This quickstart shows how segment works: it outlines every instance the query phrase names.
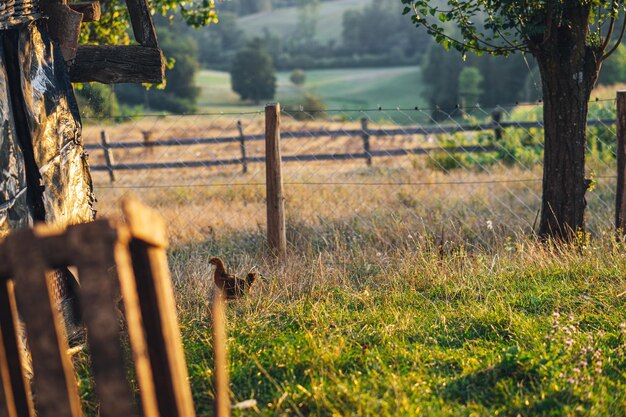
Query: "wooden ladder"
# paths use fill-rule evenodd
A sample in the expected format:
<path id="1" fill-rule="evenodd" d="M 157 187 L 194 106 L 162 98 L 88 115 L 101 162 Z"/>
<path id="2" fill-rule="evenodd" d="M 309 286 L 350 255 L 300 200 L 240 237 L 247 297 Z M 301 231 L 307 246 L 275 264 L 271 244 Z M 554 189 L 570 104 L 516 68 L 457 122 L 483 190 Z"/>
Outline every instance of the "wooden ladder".
<path id="1" fill-rule="evenodd" d="M 118 417 L 142 415 L 148 417 L 191 417 L 195 416 L 177 319 L 173 292 L 165 251 L 167 244 L 165 223 L 155 212 L 132 200 L 126 200 L 122 205 L 126 224 L 103 220 L 72 226 L 61 232 L 45 227 L 19 230 L 9 235 L 0 246 L 0 417 L 82 417 L 77 381 L 69 354 L 63 319 L 51 292 L 50 271 L 63 267 L 76 267 L 80 282 L 79 299 L 88 342 L 93 378 L 101 417 Z M 141 401 L 138 406 L 128 380 L 123 347 L 120 337 L 120 298 L 122 301 Z M 32 385 L 25 373 L 25 357 L 20 334 L 20 320 L 26 329 L 28 347 L 32 360 Z"/>

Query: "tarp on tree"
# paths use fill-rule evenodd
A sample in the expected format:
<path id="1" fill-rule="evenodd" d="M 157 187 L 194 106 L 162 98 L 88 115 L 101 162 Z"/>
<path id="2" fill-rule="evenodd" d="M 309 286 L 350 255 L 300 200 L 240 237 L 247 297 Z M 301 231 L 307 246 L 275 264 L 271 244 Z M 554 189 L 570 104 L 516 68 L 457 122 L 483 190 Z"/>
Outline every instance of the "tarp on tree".
<path id="1" fill-rule="evenodd" d="M 92 220 L 94 216 L 91 178 L 81 136 L 81 124 L 77 106 L 63 57 L 41 27 L 41 21 L 22 23 L 9 29 L 2 30 L 0 9 L 0 117 L 2 121 L 0 136 L 0 240 L 12 229 L 22 227 L 40 221 L 61 226 Z"/>

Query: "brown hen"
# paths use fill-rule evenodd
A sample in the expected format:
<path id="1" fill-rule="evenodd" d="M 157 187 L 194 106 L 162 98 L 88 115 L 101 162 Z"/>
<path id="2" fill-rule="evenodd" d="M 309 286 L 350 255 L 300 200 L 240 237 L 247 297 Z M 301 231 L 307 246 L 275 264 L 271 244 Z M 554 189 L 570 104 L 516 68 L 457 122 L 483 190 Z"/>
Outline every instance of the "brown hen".
<path id="1" fill-rule="evenodd" d="M 249 292 L 251 286 L 256 279 L 258 275 L 256 272 L 248 273 L 245 279 L 236 277 L 235 275 L 226 273 L 224 262 L 218 257 L 211 257 L 209 263 L 215 266 L 214 277 L 214 281 L 216 286 L 221 289 L 226 299 L 229 300 L 240 298 Z"/>

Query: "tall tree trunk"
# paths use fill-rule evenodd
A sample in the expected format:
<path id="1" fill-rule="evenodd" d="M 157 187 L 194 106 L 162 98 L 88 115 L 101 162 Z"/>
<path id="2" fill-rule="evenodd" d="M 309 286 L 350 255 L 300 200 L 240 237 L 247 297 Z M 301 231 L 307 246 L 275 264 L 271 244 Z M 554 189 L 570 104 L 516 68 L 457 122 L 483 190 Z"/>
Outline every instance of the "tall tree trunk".
<path id="1" fill-rule="evenodd" d="M 541 74 L 544 105 L 544 130 L 545 138 L 542 205 L 539 232 L 540 236 L 550 236 L 560 239 L 568 240 L 578 231 L 584 229 L 585 193 L 589 184 L 585 177 L 586 127 L 589 97 L 599 71 L 600 63 L 600 52 L 595 48 L 586 45 L 586 24 L 578 28 L 554 28 L 549 45 L 537 48 L 533 52 L 538 62 Z"/>
<path id="2" fill-rule="evenodd" d="M 581 70 L 568 77 L 564 77 L 560 69 L 561 65 L 541 66 L 544 108 L 545 147 L 544 151 L 543 188 L 541 216 L 539 234 L 543 236 L 549 235 L 554 237 L 567 239 L 572 233 L 584 227 L 585 192 L 587 188 L 585 178 L 586 122 L 590 92 L 577 79 L 584 76 Z M 570 70 L 566 74 L 573 74 Z"/>

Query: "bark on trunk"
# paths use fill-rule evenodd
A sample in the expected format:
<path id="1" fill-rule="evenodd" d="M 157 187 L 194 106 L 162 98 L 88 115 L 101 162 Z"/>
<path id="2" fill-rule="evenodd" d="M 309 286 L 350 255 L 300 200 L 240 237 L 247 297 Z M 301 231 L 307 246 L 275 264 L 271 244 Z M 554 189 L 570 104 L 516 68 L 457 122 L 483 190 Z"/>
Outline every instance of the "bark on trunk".
<path id="1" fill-rule="evenodd" d="M 561 71 L 562 64 L 547 66 L 542 65 L 542 76 L 544 107 L 544 120 L 545 138 L 542 207 L 539 234 L 543 236 L 550 236 L 562 239 L 568 239 L 578 230 L 584 229 L 585 192 L 587 188 L 585 176 L 586 124 L 588 108 L 589 92 L 584 85 L 584 72 L 573 70 Z"/>
<path id="2" fill-rule="evenodd" d="M 586 44 L 588 15 L 579 10 L 580 14 L 572 13 L 570 27 L 554 27 L 550 30 L 549 41 L 534 46 L 533 54 L 537 60 L 541 73 L 544 104 L 544 139 L 545 143 L 544 158 L 542 205 L 539 229 L 539 235 L 544 237 L 549 236 L 565 240 L 571 239 L 577 231 L 584 229 L 585 193 L 588 187 L 588 182 L 585 178 L 586 128 L 589 97 L 599 71 L 601 54 L 599 50 Z"/>

